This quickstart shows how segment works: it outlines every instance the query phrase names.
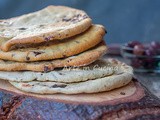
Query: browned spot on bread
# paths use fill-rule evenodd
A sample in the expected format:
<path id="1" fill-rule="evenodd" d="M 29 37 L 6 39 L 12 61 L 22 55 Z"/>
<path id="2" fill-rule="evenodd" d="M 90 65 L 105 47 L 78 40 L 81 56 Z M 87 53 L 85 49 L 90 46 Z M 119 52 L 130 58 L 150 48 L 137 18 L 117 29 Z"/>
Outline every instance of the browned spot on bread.
<path id="1" fill-rule="evenodd" d="M 49 37 L 45 37 L 45 41 L 48 41 L 53 39 L 55 37 L 53 36 L 47 36 Z"/>
<path id="2" fill-rule="evenodd" d="M 67 56 L 63 54 L 63 58 L 66 58 Z"/>
<path id="3" fill-rule="evenodd" d="M 10 55 L 13 57 L 16 55 L 14 54 Z"/>
<path id="4" fill-rule="evenodd" d="M 125 95 L 125 92 L 120 92 L 121 95 Z"/>
<path id="5" fill-rule="evenodd" d="M 58 73 L 61 75 L 66 75 L 63 73 Z"/>
<path id="6" fill-rule="evenodd" d="M 31 85 L 29 84 L 22 84 L 23 87 L 31 87 Z"/>
<path id="7" fill-rule="evenodd" d="M 39 25 L 39 27 L 44 27 L 44 25 Z"/>
<path id="8" fill-rule="evenodd" d="M 45 53 L 40 51 L 36 52 L 38 51 L 34 51 L 32 52 L 36 55 L 35 56 L 41 55 L 39 54 Z"/>
<path id="9" fill-rule="evenodd" d="M 68 18 L 63 18 L 62 21 L 67 22 L 71 20 L 71 18 L 67 19 Z"/>
<path id="10" fill-rule="evenodd" d="M 62 85 L 54 84 L 56 85 L 52 85 L 51 88 L 55 88 L 60 87 L 60 88 L 64 88 L 68 85 L 60 84 Z"/>
<path id="11" fill-rule="evenodd" d="M 48 66 L 44 66 L 44 72 L 49 72 L 50 70 Z"/>
<path id="12" fill-rule="evenodd" d="M 17 28 L 20 30 L 26 30 L 28 28 Z"/>
<path id="13" fill-rule="evenodd" d="M 83 15 L 83 19 L 85 19 L 89 17 L 87 15 Z"/>
<path id="14" fill-rule="evenodd" d="M 76 15 L 71 18 L 63 18 L 62 21 L 67 22 L 71 22 L 76 23 L 84 19 L 88 18 L 88 16 L 87 15 L 83 15 L 82 17 L 82 14 L 78 14 Z"/>
<path id="15" fill-rule="evenodd" d="M 30 57 L 27 56 L 26 59 L 28 62 L 30 59 Z"/>
<path id="16" fill-rule="evenodd" d="M 79 41 L 75 41 L 77 43 L 81 43 Z"/>

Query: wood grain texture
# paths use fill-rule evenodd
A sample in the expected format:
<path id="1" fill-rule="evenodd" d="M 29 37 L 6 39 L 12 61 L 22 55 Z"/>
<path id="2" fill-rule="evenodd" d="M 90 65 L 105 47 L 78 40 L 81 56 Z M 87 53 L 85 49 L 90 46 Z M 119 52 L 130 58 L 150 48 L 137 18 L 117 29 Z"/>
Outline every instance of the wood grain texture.
<path id="1" fill-rule="evenodd" d="M 0 91 L 3 96 L 3 103 L 1 107 L 1 110 L 3 114 L 0 116 L 11 120 L 43 120 L 47 120 L 51 119 L 58 120 L 64 119 L 75 120 L 98 119 L 102 119 L 106 120 L 106 118 L 112 120 L 116 119 L 120 120 L 127 119 L 140 119 L 138 118 L 147 119 L 158 119 L 160 114 L 160 103 L 159 99 L 150 93 L 147 89 L 143 87 L 139 84 L 136 89 L 136 93 L 142 92 L 141 97 L 139 95 L 139 99 L 133 99 L 136 98 L 131 96 L 127 101 L 124 101 L 125 97 L 113 102 L 103 102 L 100 104 L 87 104 L 81 103 L 75 102 L 77 103 L 70 103 L 72 102 L 66 103 L 65 101 L 61 102 L 56 101 L 49 99 L 50 100 L 33 97 L 25 96 L 21 94 L 18 95 L 12 92 L 9 93 L 5 91 Z M 8 107 L 10 111 L 8 112 L 5 111 Z M 122 96 L 124 95 L 123 91 L 122 93 L 121 92 Z M 6 108 L 5 105 L 9 105 Z M 134 82 L 137 83 L 136 79 Z M 8 100 L 5 99 L 8 98 Z"/>
<path id="2" fill-rule="evenodd" d="M 58 94 L 46 95 L 42 95 L 30 93 L 24 92 L 20 90 L 19 90 L 11 85 L 8 81 L 0 80 L 0 90 L 9 92 L 15 95 L 19 95 L 24 96 L 31 97 L 44 100 L 55 101 L 64 103 L 81 104 L 88 104 L 93 105 L 98 104 L 102 105 L 105 104 L 109 104 L 122 103 L 130 101 L 134 101 L 138 100 L 144 96 L 144 90 L 143 90 L 138 82 L 131 82 L 127 85 L 118 89 L 113 90 L 108 92 L 95 93 L 91 94 L 84 94 L 86 93 L 80 94 L 69 95 L 63 94 Z"/>

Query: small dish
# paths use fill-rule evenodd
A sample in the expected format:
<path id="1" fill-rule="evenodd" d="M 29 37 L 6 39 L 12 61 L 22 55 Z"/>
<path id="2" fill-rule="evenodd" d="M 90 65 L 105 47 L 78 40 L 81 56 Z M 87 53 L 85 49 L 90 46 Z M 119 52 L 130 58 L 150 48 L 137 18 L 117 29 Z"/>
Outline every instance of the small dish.
<path id="1" fill-rule="evenodd" d="M 160 73 L 160 55 L 146 56 L 148 55 L 137 55 L 133 54 L 133 50 L 135 49 L 125 46 L 127 45 L 122 45 L 121 48 L 121 54 L 125 60 L 126 60 L 127 64 L 131 65 L 133 67 L 135 72 L 149 72 Z"/>

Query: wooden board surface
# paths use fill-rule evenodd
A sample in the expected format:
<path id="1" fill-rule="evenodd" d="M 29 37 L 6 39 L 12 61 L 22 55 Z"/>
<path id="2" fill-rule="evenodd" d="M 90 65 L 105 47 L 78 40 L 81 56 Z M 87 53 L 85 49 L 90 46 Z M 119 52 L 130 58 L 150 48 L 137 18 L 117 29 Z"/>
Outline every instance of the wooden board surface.
<path id="1" fill-rule="evenodd" d="M 130 84 L 122 88 L 114 90 L 109 92 L 105 92 L 96 94 L 90 94 L 68 95 L 57 94 L 53 95 L 49 95 L 42 96 L 44 95 L 27 94 L 16 89 L 6 82 L 2 80 L 0 84 L 1 90 L 2 103 L 0 111 L 0 119 L 19 120 L 46 120 L 50 119 L 59 120 L 65 119 L 72 120 L 101 119 L 112 119 L 110 120 L 119 119 L 117 120 L 134 119 L 156 119 L 160 118 L 160 102 L 158 98 L 151 94 L 142 86 L 136 81 L 138 80 L 134 80 Z"/>
<path id="2" fill-rule="evenodd" d="M 135 101 L 137 99 L 138 99 L 142 98 L 144 94 L 143 92 L 145 91 L 141 90 L 138 89 L 142 89 L 141 88 L 139 84 L 135 82 L 131 82 L 127 85 L 118 89 L 113 90 L 108 92 L 97 93 L 91 94 L 81 94 L 69 95 L 61 94 L 45 95 L 41 95 L 24 92 L 20 90 L 19 90 L 11 85 L 8 81 L 0 80 L 0 89 L 3 90 L 7 90 L 5 91 L 16 93 L 14 94 L 29 96 L 42 99 L 46 99 L 51 101 L 55 101 L 67 103 L 72 103 L 95 104 L 104 104 L 116 102 L 123 102 L 128 101 L 128 99 L 134 100 L 132 99 L 129 97 L 133 97 Z M 138 91 L 142 91 L 140 92 L 138 94 Z"/>

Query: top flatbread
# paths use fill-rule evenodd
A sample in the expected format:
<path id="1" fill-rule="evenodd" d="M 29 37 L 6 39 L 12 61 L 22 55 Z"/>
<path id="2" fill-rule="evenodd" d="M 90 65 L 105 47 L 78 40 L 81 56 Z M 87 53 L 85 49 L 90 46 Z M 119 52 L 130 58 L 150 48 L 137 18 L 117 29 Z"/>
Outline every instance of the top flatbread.
<path id="1" fill-rule="evenodd" d="M 73 36 L 79 34 L 83 32 L 91 26 L 91 20 L 85 12 L 83 11 L 67 7 L 61 6 L 49 6 L 39 11 L 32 13 L 13 18 L 4 20 L 0 20 L 0 45 L 2 50 L 4 51 L 8 51 L 13 46 L 17 44 L 27 44 L 31 43 L 31 44 L 44 42 L 45 41 L 55 40 L 59 40 Z"/>
<path id="2" fill-rule="evenodd" d="M 6 60 L 17 61 L 22 61 L 20 62 L 29 61 L 35 61 L 50 60 L 60 58 L 64 58 L 78 54 L 87 50 L 95 46 L 102 41 L 104 34 L 105 36 L 105 31 L 103 26 L 101 25 L 92 25 L 88 30 L 81 34 L 64 40 L 59 41 L 49 42 L 46 44 L 42 44 L 41 46 L 37 46 L 32 48 L 24 48 L 16 50 L 13 50 L 8 52 L 4 52 L 0 50 L 0 59 Z"/>

